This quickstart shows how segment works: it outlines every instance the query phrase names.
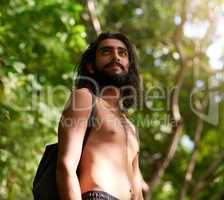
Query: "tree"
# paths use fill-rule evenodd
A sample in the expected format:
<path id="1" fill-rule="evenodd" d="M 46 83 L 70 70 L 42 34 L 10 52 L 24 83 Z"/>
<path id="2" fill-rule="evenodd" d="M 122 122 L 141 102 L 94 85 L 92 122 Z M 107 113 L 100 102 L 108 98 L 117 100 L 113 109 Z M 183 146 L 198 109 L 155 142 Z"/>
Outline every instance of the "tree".
<path id="1" fill-rule="evenodd" d="M 185 199 L 223 199 L 224 170 L 223 159 L 224 142 L 221 134 L 224 130 L 223 117 L 223 69 L 214 71 L 209 61 L 208 51 L 216 41 L 221 11 L 224 2 L 220 0 L 192 1 L 188 0 L 176 1 L 119 0 L 113 1 L 104 0 L 68 1 L 49 0 L 41 1 L 6 1 L 2 0 L 0 8 L 0 120 L 0 199 L 32 199 L 31 186 L 37 166 L 46 144 L 56 141 L 57 125 L 63 105 L 73 84 L 74 74 L 74 66 L 79 62 L 80 56 L 86 46 L 100 31 L 120 31 L 127 35 L 135 46 L 137 54 L 143 92 L 142 104 L 136 109 L 131 109 L 129 115 L 139 130 L 141 142 L 141 170 L 150 187 L 147 197 L 154 200 Z"/>

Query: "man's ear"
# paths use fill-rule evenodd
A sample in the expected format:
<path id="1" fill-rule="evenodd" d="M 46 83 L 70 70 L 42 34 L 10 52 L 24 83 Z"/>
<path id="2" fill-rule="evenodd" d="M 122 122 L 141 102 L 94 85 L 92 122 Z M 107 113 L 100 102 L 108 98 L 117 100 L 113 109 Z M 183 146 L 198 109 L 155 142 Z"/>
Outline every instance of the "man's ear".
<path id="1" fill-rule="evenodd" d="M 92 64 L 91 63 L 87 63 L 86 67 L 90 74 L 91 72 L 93 75 L 94 71 L 92 67 Z"/>

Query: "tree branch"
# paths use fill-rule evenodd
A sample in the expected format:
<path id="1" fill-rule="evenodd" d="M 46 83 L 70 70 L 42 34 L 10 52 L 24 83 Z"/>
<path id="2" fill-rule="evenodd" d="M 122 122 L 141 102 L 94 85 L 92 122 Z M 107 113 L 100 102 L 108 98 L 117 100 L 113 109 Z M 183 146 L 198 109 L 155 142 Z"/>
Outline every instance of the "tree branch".
<path id="1" fill-rule="evenodd" d="M 180 192 L 178 196 L 178 200 L 183 200 L 188 189 L 189 183 L 191 182 L 192 178 L 192 176 L 196 162 L 196 157 L 198 153 L 198 145 L 200 141 L 204 123 L 203 119 L 199 117 L 197 123 L 195 133 L 194 142 L 194 146 L 191 157 L 190 161 L 189 161 L 187 169 L 185 175 L 183 184 L 182 184 Z M 202 103 L 199 101 L 198 100 L 196 104 L 197 106 L 197 111 L 201 113 L 203 113 L 205 107 L 207 103 L 207 98 L 203 98 L 205 99 Z"/>
<path id="2" fill-rule="evenodd" d="M 96 8 L 93 0 L 86 0 L 86 2 L 87 6 L 90 19 L 94 29 L 97 35 L 99 35 L 102 31 L 101 26 L 99 20 L 96 15 L 95 12 L 96 14 Z"/>
<path id="3" fill-rule="evenodd" d="M 151 177 L 151 178 L 148 183 L 150 189 L 147 195 L 147 199 L 149 199 L 151 194 L 151 192 L 154 188 L 155 186 L 159 184 L 160 180 L 174 155 L 176 150 L 177 145 L 179 140 L 179 136 L 182 130 L 182 122 L 180 113 L 179 108 L 179 101 L 180 91 L 184 81 L 186 73 L 187 73 L 187 59 L 184 53 L 181 43 L 181 38 L 183 30 L 183 25 L 184 25 L 186 21 L 187 5 L 187 0 L 182 0 L 181 18 L 182 20 L 180 24 L 176 26 L 176 31 L 174 32 L 173 39 L 176 49 L 180 56 L 180 69 L 177 74 L 176 77 L 177 77 L 175 83 L 175 89 L 171 97 L 171 104 L 172 126 L 172 137 L 169 145 L 165 153 L 164 159 L 163 160 L 160 165 Z"/>
<path id="4" fill-rule="evenodd" d="M 220 162 L 224 160 L 224 152 L 222 152 L 218 158 L 214 161 L 211 164 L 207 169 L 199 178 L 196 184 L 193 189 L 192 193 L 191 194 L 191 200 L 196 200 L 197 196 L 197 195 L 201 189 L 205 186 L 206 181 L 205 181 L 212 173 L 216 171 L 219 166 Z"/>
<path id="5" fill-rule="evenodd" d="M 191 158 L 188 164 L 188 166 L 185 175 L 184 181 L 181 187 L 181 188 L 180 192 L 178 196 L 178 200 L 183 200 L 188 189 L 189 183 L 191 182 L 194 169 L 196 161 L 196 157 L 198 153 L 198 144 L 200 140 L 204 122 L 203 121 L 199 116 L 197 123 L 195 133 L 194 144 L 194 148 L 192 152 Z M 213 33 L 214 29 L 214 23 L 211 22 L 215 21 L 210 17 L 209 18 L 209 22 L 210 22 L 205 34 L 205 35 L 202 40 L 201 39 L 199 44 L 198 39 L 195 44 L 195 53 L 193 58 L 191 58 L 191 59 L 202 56 L 203 54 L 203 44 L 204 44 L 206 40 L 204 39 L 208 38 Z M 201 103 L 198 99 L 196 102 L 197 108 L 196 108 L 198 112 L 203 113 L 203 111 L 207 104 L 207 98 L 203 98 L 206 99 Z"/>

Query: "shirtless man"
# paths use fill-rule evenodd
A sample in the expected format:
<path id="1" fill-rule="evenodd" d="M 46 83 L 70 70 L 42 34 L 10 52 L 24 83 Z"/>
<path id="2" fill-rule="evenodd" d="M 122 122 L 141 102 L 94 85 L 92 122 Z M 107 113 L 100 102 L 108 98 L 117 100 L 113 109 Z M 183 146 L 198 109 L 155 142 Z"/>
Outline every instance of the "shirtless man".
<path id="1" fill-rule="evenodd" d="M 131 44 L 125 36 L 119 33 L 102 33 L 98 37 L 89 47 L 83 55 L 81 61 L 78 71 L 78 77 L 76 81 L 76 88 L 72 93 L 66 107 L 63 112 L 58 131 L 59 145 L 59 149 L 57 167 L 57 181 L 59 193 L 62 200 L 78 200 L 85 199 L 94 200 L 109 199 L 114 200 L 118 199 L 123 200 L 142 200 L 141 176 L 139 168 L 139 144 L 137 131 L 125 114 L 124 107 L 128 108 L 133 105 L 133 99 L 127 98 L 127 95 L 138 96 L 138 87 L 139 81 L 135 58 Z M 95 123 L 91 130 L 86 143 L 82 151 L 84 137 L 87 127 L 87 122 L 92 109 L 92 94 L 95 94 L 95 106 L 96 110 Z M 124 86 L 128 86 L 137 91 L 135 94 L 132 89 L 127 93 L 121 91 Z M 79 164 L 79 177 L 75 172 Z M 67 120 L 71 123 L 64 123 L 63 120 Z M 119 102 L 123 99 L 123 107 Z"/>

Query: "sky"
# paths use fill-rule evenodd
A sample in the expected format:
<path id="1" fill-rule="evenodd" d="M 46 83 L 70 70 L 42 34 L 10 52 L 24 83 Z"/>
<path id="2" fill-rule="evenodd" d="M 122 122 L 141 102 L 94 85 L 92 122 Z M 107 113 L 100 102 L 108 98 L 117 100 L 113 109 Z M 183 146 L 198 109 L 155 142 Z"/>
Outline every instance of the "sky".
<path id="1" fill-rule="evenodd" d="M 207 48 L 206 53 L 209 58 L 209 63 L 212 69 L 217 70 L 223 69 L 224 67 L 224 18 L 224 5 L 220 10 L 221 10 L 221 12 L 217 14 L 217 24 L 213 38 L 213 41 L 209 47 Z M 184 35 L 189 38 L 196 39 L 200 39 L 204 37 L 209 24 L 205 21 L 206 22 L 201 22 L 196 24 L 190 23 L 192 22 L 187 22 L 184 27 Z"/>
<path id="2" fill-rule="evenodd" d="M 224 68 L 224 57 L 223 59 L 224 51 L 224 15 L 222 16 L 220 16 L 220 17 L 217 24 L 216 34 L 214 40 L 213 44 L 211 44 L 207 50 L 207 54 L 210 59 L 210 62 L 209 60 L 211 67 L 215 70 L 219 70 Z"/>

